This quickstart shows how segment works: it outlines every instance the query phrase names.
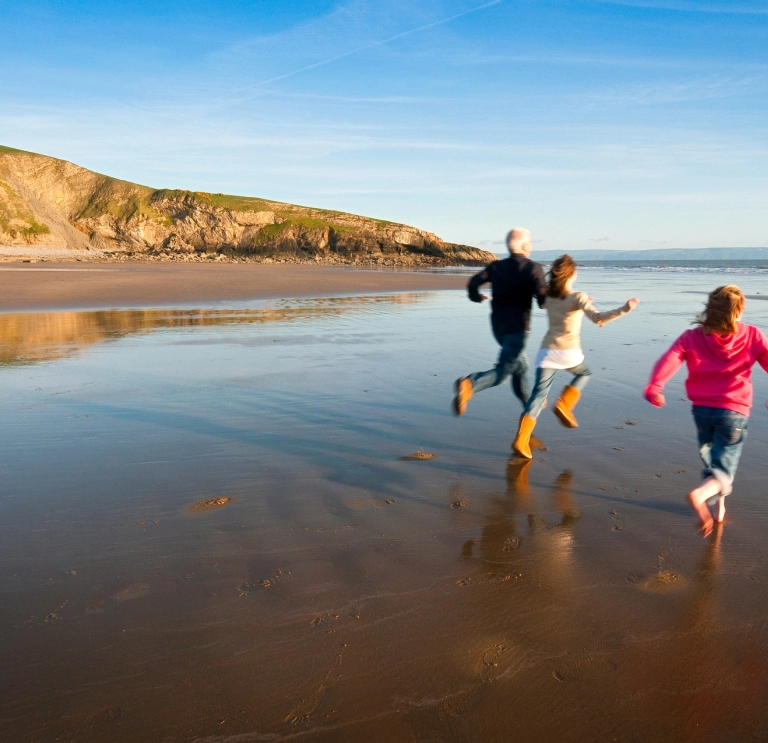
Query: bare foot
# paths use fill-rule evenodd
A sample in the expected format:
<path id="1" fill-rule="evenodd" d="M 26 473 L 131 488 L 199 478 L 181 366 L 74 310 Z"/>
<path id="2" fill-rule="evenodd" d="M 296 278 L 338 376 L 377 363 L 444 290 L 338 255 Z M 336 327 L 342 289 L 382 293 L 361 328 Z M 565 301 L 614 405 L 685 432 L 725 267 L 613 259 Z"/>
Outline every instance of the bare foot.
<path id="1" fill-rule="evenodd" d="M 699 487 L 692 490 L 688 493 L 688 498 L 689 502 L 699 518 L 701 529 L 705 538 L 711 534 L 714 525 L 714 521 L 710 512 L 706 504 L 707 500 L 717 495 L 721 491 L 721 486 L 718 480 L 712 476 L 703 481 Z"/>
<path id="2" fill-rule="evenodd" d="M 725 506 L 725 496 L 720 496 L 717 500 L 712 506 L 711 510 L 714 521 L 718 523 L 723 523 L 725 516 L 726 509 Z"/>

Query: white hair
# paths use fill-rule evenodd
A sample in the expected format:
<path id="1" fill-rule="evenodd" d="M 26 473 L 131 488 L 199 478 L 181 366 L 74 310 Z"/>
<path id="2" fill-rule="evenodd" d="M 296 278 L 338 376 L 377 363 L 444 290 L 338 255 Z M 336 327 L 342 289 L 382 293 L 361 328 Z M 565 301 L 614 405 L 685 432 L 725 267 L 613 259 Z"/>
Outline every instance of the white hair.
<path id="1" fill-rule="evenodd" d="M 510 253 L 525 253 L 530 252 L 532 244 L 532 238 L 529 230 L 522 227 L 513 227 L 506 236 L 506 242 Z"/>

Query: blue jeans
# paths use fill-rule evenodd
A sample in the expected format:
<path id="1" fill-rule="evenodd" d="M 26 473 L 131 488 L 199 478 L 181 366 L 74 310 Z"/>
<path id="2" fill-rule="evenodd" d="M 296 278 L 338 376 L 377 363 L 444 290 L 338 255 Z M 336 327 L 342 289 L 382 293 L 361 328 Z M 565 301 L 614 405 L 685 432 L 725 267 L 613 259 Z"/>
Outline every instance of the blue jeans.
<path id="1" fill-rule="evenodd" d="M 472 383 L 474 392 L 478 392 L 504 383 L 510 376 L 513 391 L 523 404 L 527 402 L 529 389 L 527 379 L 528 364 L 525 352 L 525 347 L 529 332 L 519 332 L 500 337 L 496 334 L 496 339 L 502 347 L 495 368 L 484 372 L 477 372 L 467 376 Z"/>
<path id="2" fill-rule="evenodd" d="M 542 409 L 555 376 L 557 369 L 543 368 L 537 368 L 536 381 L 533 392 L 525 407 L 524 414 L 537 419 Z M 563 370 L 573 375 L 570 385 L 581 391 L 587 383 L 592 373 L 586 363 L 582 361 L 579 365 Z"/>
<path id="3" fill-rule="evenodd" d="M 730 410 L 703 406 L 693 406 L 692 411 L 697 429 L 700 456 L 704 465 L 702 477 L 714 477 L 721 483 L 721 495 L 730 495 L 732 486 L 743 445 L 748 433 L 748 418 Z"/>

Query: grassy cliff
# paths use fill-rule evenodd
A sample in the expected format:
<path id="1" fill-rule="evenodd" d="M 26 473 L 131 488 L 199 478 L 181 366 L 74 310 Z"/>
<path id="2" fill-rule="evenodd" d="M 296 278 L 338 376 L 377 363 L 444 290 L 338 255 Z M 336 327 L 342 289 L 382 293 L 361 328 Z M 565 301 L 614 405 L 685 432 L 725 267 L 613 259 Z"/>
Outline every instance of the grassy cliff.
<path id="1" fill-rule="evenodd" d="M 96 173 L 62 160 L 0 146 L 0 245 L 54 246 L 93 251 L 93 255 L 114 259 L 145 258 L 180 260 L 224 259 L 235 260 L 378 264 L 477 265 L 494 260 L 491 254 L 472 247 L 447 243 L 431 233 L 406 225 L 345 213 L 249 197 L 171 189 L 154 189 Z"/>

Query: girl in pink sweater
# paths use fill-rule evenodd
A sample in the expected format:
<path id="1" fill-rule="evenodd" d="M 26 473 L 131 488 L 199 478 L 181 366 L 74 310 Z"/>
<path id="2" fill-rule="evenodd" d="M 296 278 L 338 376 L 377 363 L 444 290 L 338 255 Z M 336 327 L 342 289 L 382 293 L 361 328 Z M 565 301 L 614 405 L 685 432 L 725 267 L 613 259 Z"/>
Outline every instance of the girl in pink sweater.
<path id="1" fill-rule="evenodd" d="M 710 293 L 705 309 L 694 323 L 699 327 L 684 332 L 654 366 L 650 381 L 644 393 L 646 399 L 658 408 L 664 405 L 663 387 L 685 361 L 688 367 L 687 394 L 693 405 L 692 410 L 697 430 L 700 455 L 704 464 L 702 484 L 688 493 L 688 500 L 698 516 L 705 537 L 711 533 L 715 520 L 722 523 L 725 513 L 725 496 L 729 495 L 748 428 L 748 418 L 752 402 L 751 368 L 756 361 L 768 372 L 768 340 L 758 328 L 740 323 L 745 304 L 744 296 L 738 286 L 728 285 L 716 289 Z"/>

